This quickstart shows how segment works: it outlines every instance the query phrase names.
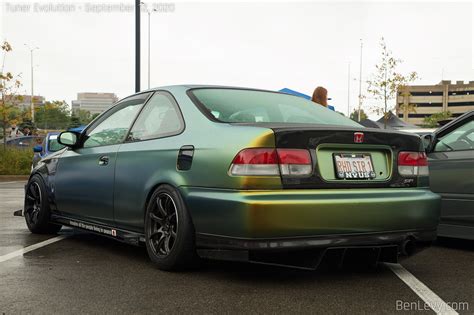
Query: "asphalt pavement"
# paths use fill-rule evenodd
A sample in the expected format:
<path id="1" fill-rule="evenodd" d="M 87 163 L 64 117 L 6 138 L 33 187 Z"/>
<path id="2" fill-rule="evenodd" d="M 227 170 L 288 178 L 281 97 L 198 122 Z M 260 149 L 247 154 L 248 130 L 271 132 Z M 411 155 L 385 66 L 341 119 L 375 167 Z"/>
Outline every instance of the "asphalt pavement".
<path id="1" fill-rule="evenodd" d="M 178 273 L 160 271 L 149 261 L 145 249 L 117 242 L 104 237 L 64 228 L 60 232 L 63 237 L 30 234 L 22 217 L 13 217 L 13 211 L 22 208 L 24 182 L 0 182 L 0 314 L 132 313 L 136 314 L 153 313 L 256 313 L 260 314 L 277 313 L 322 313 L 326 314 L 341 313 L 411 314 L 421 312 L 426 314 L 447 311 L 456 311 L 461 314 L 474 314 L 474 243 L 457 240 L 444 240 L 420 253 L 401 262 L 403 274 L 399 277 L 388 264 L 380 266 L 376 269 L 362 269 L 346 267 L 341 270 L 320 270 L 313 272 L 240 263 L 218 262 L 206 262 L 197 270 Z M 432 305 L 436 297 L 444 304 Z M 41 243 L 50 239 L 50 244 Z"/>

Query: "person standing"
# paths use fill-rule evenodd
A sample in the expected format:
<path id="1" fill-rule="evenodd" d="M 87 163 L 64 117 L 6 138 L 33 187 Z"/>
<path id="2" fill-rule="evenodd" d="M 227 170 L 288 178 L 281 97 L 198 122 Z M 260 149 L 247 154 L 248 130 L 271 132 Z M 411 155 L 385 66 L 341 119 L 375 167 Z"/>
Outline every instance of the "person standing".
<path id="1" fill-rule="evenodd" d="M 321 105 L 325 107 L 328 107 L 327 89 L 323 88 L 325 87 L 318 86 L 314 91 L 312 97 L 312 101 Z"/>
<path id="2" fill-rule="evenodd" d="M 23 131 L 23 134 L 26 136 L 31 136 L 33 135 L 31 131 L 28 127 L 25 127 Z"/>
<path id="3" fill-rule="evenodd" d="M 23 134 L 16 125 L 12 125 L 10 133 L 10 137 L 12 138 L 20 136 L 24 135 Z"/>

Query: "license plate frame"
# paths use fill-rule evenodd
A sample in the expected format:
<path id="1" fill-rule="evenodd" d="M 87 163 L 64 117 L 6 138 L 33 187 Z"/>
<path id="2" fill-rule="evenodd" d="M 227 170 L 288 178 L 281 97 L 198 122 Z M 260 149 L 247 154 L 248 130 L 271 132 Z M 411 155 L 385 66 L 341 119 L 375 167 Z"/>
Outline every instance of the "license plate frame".
<path id="1" fill-rule="evenodd" d="M 333 153 L 333 162 L 335 171 L 335 175 L 337 180 L 372 180 L 376 178 L 376 175 L 373 162 L 372 157 L 370 153 L 346 153 Z"/>

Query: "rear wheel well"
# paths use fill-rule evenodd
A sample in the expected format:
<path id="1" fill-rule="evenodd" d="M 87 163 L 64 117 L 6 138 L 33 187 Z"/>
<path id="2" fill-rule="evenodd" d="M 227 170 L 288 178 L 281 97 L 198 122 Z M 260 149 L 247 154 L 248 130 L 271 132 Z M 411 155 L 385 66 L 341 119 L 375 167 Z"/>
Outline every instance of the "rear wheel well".
<path id="1" fill-rule="evenodd" d="M 157 188 L 163 185 L 168 185 L 172 187 L 178 191 L 177 187 L 169 183 L 163 182 L 159 183 L 158 183 L 151 187 L 147 194 L 146 201 L 144 205 L 143 211 L 144 219 L 145 221 L 146 211 L 147 207 L 154 192 Z"/>

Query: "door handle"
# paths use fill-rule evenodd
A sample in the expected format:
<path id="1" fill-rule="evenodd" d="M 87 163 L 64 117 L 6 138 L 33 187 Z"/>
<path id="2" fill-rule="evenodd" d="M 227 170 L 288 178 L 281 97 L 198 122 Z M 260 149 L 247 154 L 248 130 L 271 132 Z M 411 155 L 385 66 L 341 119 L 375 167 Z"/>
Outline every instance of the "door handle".
<path id="1" fill-rule="evenodd" d="M 100 166 L 104 166 L 108 165 L 109 161 L 109 157 L 107 156 L 101 156 L 99 159 L 98 165 L 99 164 Z"/>

